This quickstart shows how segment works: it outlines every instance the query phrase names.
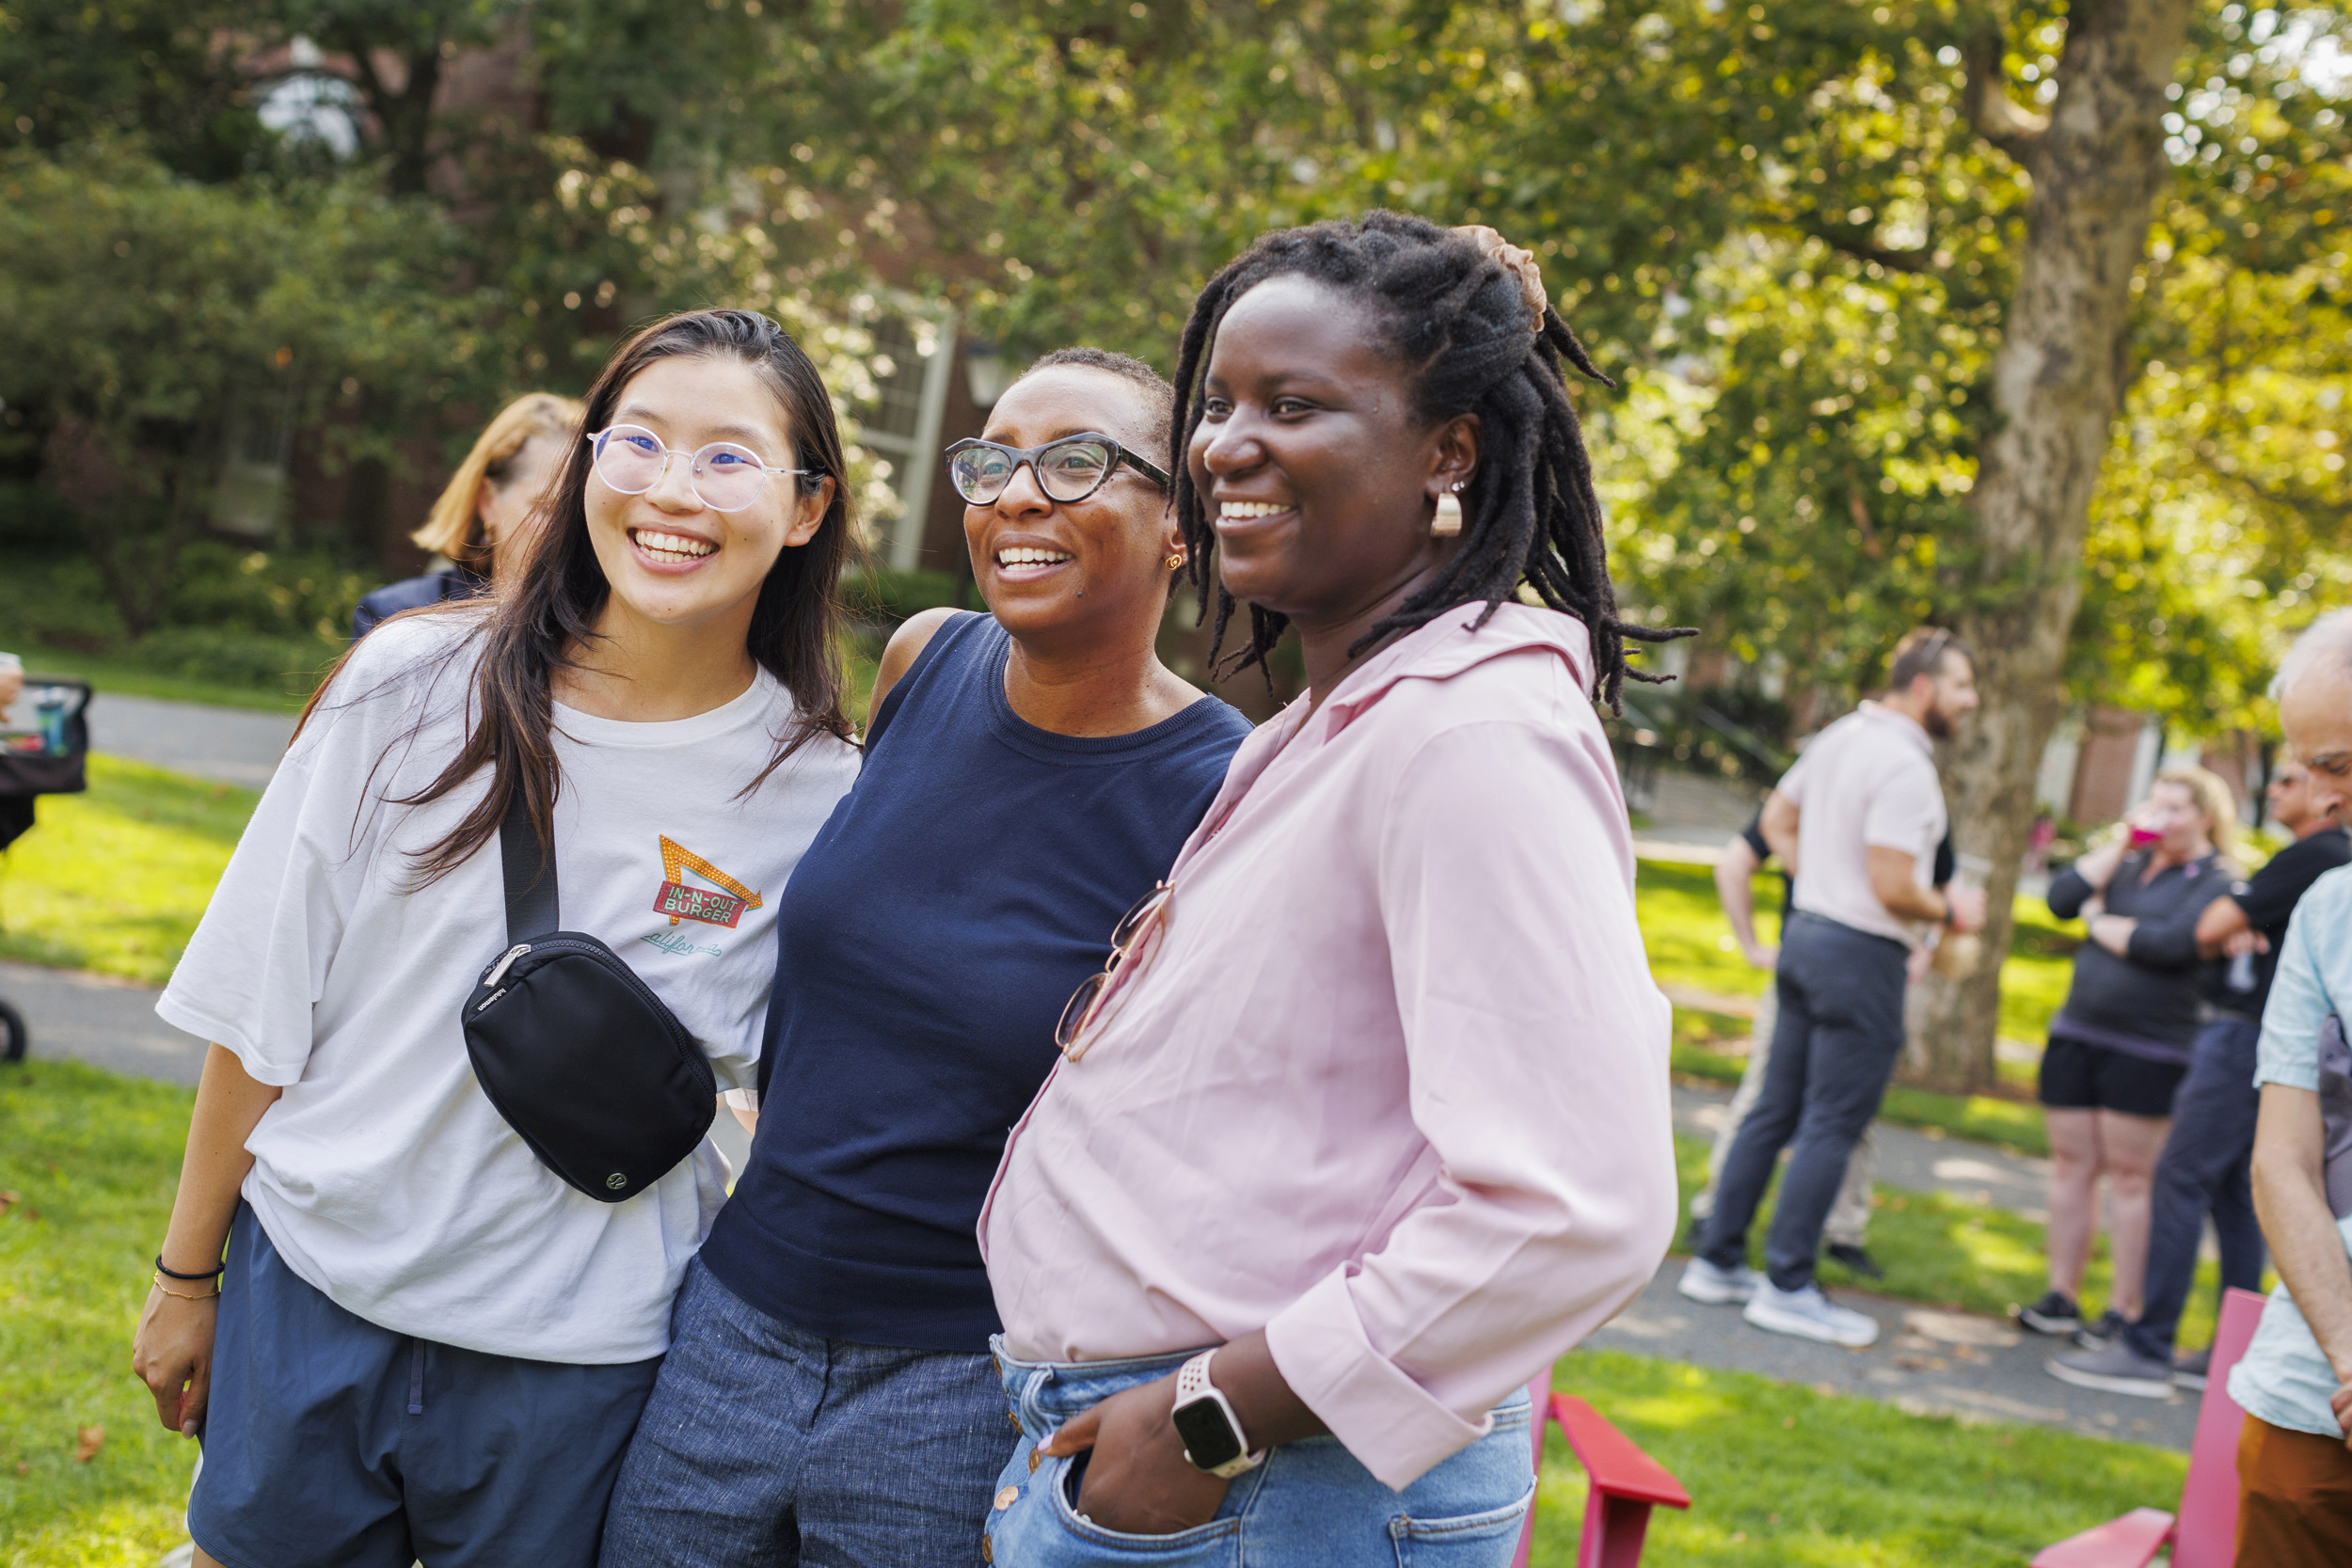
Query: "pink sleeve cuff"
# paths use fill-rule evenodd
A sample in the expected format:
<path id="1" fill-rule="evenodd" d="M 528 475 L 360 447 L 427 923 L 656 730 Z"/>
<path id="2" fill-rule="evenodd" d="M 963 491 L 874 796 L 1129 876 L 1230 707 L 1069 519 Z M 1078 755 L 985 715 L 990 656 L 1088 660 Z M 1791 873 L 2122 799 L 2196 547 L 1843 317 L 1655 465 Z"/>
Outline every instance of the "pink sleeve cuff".
<path id="1" fill-rule="evenodd" d="M 1344 1266 L 1325 1276 L 1265 1325 L 1269 1351 L 1289 1386 L 1368 1469 L 1391 1490 L 1401 1491 L 1439 1462 L 1487 1433 L 1492 1422 L 1484 1413 L 1476 1422 L 1467 1421 L 1435 1399 L 1373 1346 L 1357 1313 L 1348 1284 L 1348 1270 Z"/>

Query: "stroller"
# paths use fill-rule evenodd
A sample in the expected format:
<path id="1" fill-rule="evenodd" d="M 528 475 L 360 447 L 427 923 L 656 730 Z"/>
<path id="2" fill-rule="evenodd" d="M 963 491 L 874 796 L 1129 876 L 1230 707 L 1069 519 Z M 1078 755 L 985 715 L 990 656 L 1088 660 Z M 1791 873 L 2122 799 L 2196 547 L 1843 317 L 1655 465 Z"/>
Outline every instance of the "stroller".
<path id="1" fill-rule="evenodd" d="M 19 706 L 31 705 L 38 722 L 31 730 L 0 729 L 0 852 L 35 826 L 35 798 L 87 790 L 87 709 L 93 690 L 87 684 L 71 679 L 27 675 Z M 22 1014 L 0 998 L 0 1060 L 22 1061 L 28 1052 L 29 1035 Z"/>

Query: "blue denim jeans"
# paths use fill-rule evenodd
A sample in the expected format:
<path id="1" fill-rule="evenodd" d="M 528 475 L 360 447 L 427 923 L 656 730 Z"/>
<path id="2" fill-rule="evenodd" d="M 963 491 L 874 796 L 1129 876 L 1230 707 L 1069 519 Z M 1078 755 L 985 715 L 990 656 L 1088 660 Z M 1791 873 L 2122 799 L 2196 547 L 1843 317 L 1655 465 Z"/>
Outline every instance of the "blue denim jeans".
<path id="1" fill-rule="evenodd" d="M 2170 1361 L 2178 1323 L 2193 1288 L 2204 1220 L 2210 1212 L 2220 1248 L 2220 1287 L 2259 1291 L 2265 1248 L 2250 1196 L 2250 1164 L 2260 1097 L 2252 1084 L 2261 1028 L 2255 1021 L 2222 1018 L 2203 1025 L 2192 1045 L 2192 1062 L 2176 1093 L 2167 1142 L 2154 1171 L 2143 1312 L 2124 1335 L 2134 1351 L 2152 1359 Z"/>
<path id="2" fill-rule="evenodd" d="M 1534 1489 L 1527 1396 L 1518 1389 L 1494 1410 L 1491 1433 L 1428 1470 L 1399 1494 L 1379 1481 L 1334 1437 L 1323 1436 L 1278 1446 L 1261 1465 L 1235 1478 L 1214 1521 L 1169 1536 L 1138 1536 L 1105 1529 L 1075 1513 L 1071 1458 L 1037 1458 L 1034 1447 L 1064 1421 L 1112 1394 L 1168 1375 L 1192 1354 L 1084 1364 L 1027 1364 L 1002 1354 L 998 1365 L 1022 1432 L 1019 1446 L 1002 1472 L 987 1526 L 992 1568 L 1073 1568 L 1146 1563 L 1170 1568 L 1506 1568 L 1514 1556 Z"/>
<path id="3" fill-rule="evenodd" d="M 979 1561 L 982 1524 L 997 1472 L 1013 1436 L 1005 1400 L 987 1354 L 872 1346 L 804 1334 L 754 1308 L 722 1286 L 697 1259 L 690 1268 L 674 1314 L 673 1344 L 623 1464 L 606 1524 L 601 1561 L 606 1567 L 793 1568 L 969 1568 Z"/>

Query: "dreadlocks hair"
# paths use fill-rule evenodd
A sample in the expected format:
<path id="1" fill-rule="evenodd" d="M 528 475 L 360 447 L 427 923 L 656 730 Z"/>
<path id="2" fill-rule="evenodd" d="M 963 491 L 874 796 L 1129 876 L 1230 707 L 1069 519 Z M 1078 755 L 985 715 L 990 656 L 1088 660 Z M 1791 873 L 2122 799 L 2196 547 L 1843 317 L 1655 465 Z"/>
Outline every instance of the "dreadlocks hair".
<path id="1" fill-rule="evenodd" d="M 1628 669 L 1625 642 L 1660 643 L 1693 634 L 1690 628 L 1653 628 L 1620 620 L 1607 566 L 1601 508 L 1560 360 L 1603 387 L 1612 387 L 1565 321 L 1548 304 L 1534 325 L 1518 278 L 1468 237 L 1415 216 L 1377 209 L 1352 220 L 1330 220 L 1265 234 L 1213 278 L 1199 295 L 1182 336 L 1171 429 L 1175 502 L 1202 615 L 1216 594 L 1211 660 L 1216 666 L 1236 602 L 1216 579 L 1210 560 L 1216 542 L 1185 458 L 1203 406 L 1200 388 L 1219 325 L 1231 306 L 1258 284 L 1279 276 L 1299 275 L 1363 302 L 1409 376 L 1416 417 L 1430 423 L 1468 413 L 1481 418 L 1480 462 L 1462 500 L 1465 525 L 1458 548 L 1439 575 L 1366 632 L 1350 656 L 1395 632 L 1416 628 L 1454 607 L 1483 601 L 1478 626 L 1528 584 L 1547 606 L 1579 618 L 1593 640 L 1595 697 L 1616 708 L 1624 678 L 1655 684 L 1665 678 Z M 1267 657 L 1288 625 L 1287 617 L 1252 604 L 1249 645 L 1226 658 L 1221 678 L 1254 665 L 1270 674 Z"/>

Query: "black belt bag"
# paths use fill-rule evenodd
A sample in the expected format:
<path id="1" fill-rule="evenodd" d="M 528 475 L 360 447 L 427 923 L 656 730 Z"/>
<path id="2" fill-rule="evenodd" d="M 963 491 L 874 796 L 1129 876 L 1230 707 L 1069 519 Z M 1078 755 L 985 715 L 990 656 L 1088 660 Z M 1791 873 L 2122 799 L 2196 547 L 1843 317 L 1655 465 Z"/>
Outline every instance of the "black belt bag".
<path id="1" fill-rule="evenodd" d="M 625 961 L 594 935 L 561 930 L 554 854 L 544 850 L 519 789 L 501 822 L 500 842 L 510 947 L 486 968 L 460 1015 L 471 1066 L 488 1100 L 542 1162 L 569 1185 L 600 1202 L 620 1203 L 647 1188 L 691 1154 L 713 1121 L 717 1090 L 711 1065 L 692 1037 Z"/>

